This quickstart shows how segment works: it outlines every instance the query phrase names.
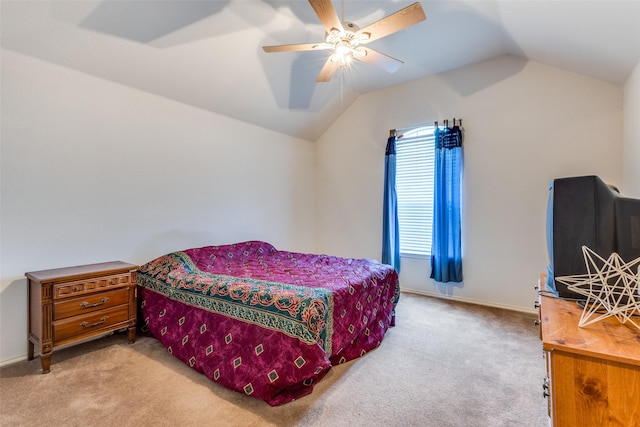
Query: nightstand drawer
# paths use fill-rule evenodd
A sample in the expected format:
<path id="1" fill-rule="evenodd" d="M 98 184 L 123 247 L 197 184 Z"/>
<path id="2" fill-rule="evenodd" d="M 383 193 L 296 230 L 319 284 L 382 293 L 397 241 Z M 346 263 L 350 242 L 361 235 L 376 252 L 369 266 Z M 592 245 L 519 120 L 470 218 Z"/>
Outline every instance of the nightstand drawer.
<path id="1" fill-rule="evenodd" d="M 77 298 L 73 298 L 54 303 L 53 320 L 58 320 L 70 317 L 84 314 L 103 309 L 125 304 L 129 303 L 129 288 L 125 287 L 111 291 L 94 294 L 89 294 Z"/>
<path id="2" fill-rule="evenodd" d="M 53 322 L 53 337 L 54 341 L 60 341 L 69 338 L 86 334 L 103 329 L 107 329 L 111 326 L 122 322 L 126 328 L 129 317 L 129 309 L 128 305 L 124 305 L 105 310 L 98 311 L 88 315 L 77 316 L 58 321 Z"/>
<path id="3" fill-rule="evenodd" d="M 108 276 L 85 280 L 55 284 L 54 287 L 53 299 L 56 300 L 69 297 L 76 295 L 80 295 L 97 291 L 131 284 L 131 274 L 127 273 L 128 274 L 123 274 Z"/>

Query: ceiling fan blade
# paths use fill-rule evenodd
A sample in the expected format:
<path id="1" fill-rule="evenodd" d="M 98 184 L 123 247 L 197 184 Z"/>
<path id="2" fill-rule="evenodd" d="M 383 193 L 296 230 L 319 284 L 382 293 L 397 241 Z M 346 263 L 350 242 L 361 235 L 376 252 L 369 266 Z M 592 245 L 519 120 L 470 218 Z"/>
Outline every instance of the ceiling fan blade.
<path id="1" fill-rule="evenodd" d="M 291 44 L 283 45 L 267 46 L 263 46 L 263 50 L 268 53 L 277 52 L 302 51 L 319 50 L 323 50 L 332 47 L 331 45 L 324 43 L 312 43 L 308 44 Z"/>
<path id="2" fill-rule="evenodd" d="M 330 56 L 325 63 L 316 80 L 316 82 L 329 82 L 332 78 L 339 66 L 338 62 L 333 62 Z"/>
<path id="3" fill-rule="evenodd" d="M 343 27 L 340 19 L 334 8 L 331 0 L 309 0 L 310 5 L 311 5 L 327 33 L 330 33 L 332 29 L 336 29 L 341 32 L 343 31 Z"/>
<path id="4" fill-rule="evenodd" d="M 389 35 L 393 33 L 418 23 L 426 19 L 426 16 L 420 3 L 417 2 L 390 15 L 360 30 L 357 34 L 366 36 L 362 40 L 363 44 Z"/>
<path id="5" fill-rule="evenodd" d="M 403 64 L 403 62 L 384 54 L 367 47 L 361 47 L 358 49 L 362 49 L 366 51 L 366 55 L 361 57 L 357 56 L 353 56 L 357 59 L 363 62 L 373 65 L 382 69 L 390 73 L 396 72 Z"/>

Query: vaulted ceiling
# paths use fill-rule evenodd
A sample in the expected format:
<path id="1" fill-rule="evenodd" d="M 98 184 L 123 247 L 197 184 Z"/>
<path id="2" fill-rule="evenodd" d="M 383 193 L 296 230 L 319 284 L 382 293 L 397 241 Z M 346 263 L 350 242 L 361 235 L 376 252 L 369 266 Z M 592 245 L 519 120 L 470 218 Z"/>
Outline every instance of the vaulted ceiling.
<path id="1" fill-rule="evenodd" d="M 114 82 L 314 142 L 360 94 L 454 69 L 506 54 L 519 56 L 616 84 L 623 84 L 640 59 L 640 0 L 577 0 L 421 1 L 427 20 L 371 43 L 370 47 L 405 62 L 397 72 L 390 74 L 369 64 L 359 63 L 334 77 L 330 83 L 316 83 L 316 78 L 327 57 L 326 51 L 264 53 L 262 45 L 323 42 L 325 31 L 308 2 L 301 0 L 178 0 L 17 1 L 1 0 L 0 4 L 2 48 L 20 53 Z M 401 0 L 333 0 L 334 7 L 343 19 L 364 27 L 414 2 Z"/>

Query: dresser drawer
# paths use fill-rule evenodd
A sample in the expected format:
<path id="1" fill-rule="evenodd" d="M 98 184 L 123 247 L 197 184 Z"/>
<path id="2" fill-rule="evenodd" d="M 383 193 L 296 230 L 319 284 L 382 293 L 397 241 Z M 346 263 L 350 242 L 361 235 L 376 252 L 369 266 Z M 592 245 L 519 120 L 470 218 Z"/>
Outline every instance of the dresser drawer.
<path id="1" fill-rule="evenodd" d="M 129 305 L 123 305 L 95 312 L 90 314 L 72 317 L 53 322 L 53 337 L 54 341 L 60 341 L 68 338 L 82 335 L 108 328 L 113 325 L 120 323 L 126 324 L 129 319 Z"/>
<path id="2" fill-rule="evenodd" d="M 125 287 L 110 291 L 91 294 L 87 294 L 81 297 L 66 299 L 54 303 L 53 318 L 54 321 L 69 317 L 80 315 L 128 303 L 129 301 L 129 288 Z"/>
<path id="3" fill-rule="evenodd" d="M 58 300 L 62 298 L 66 298 L 77 295 L 81 295 L 94 292 L 98 290 L 107 289 L 116 287 L 125 286 L 131 284 L 131 274 L 127 273 L 123 274 L 120 274 L 76 281 L 55 284 L 53 287 L 53 299 Z"/>

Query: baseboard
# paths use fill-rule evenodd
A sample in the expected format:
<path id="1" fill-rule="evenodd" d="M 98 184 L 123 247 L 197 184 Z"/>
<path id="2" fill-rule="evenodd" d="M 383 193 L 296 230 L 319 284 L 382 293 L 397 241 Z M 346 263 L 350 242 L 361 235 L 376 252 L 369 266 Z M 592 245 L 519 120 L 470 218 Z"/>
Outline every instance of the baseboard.
<path id="1" fill-rule="evenodd" d="M 80 344 L 82 344 L 90 341 L 97 340 L 110 336 L 116 333 L 123 333 L 123 334 L 127 332 L 127 328 L 124 328 L 117 331 L 111 331 L 106 333 L 81 340 L 76 342 L 55 347 L 53 351 L 54 353 L 60 350 Z M 28 355 L 23 355 L 8 360 L 0 361 L 0 367 L 7 365 L 24 361 L 28 359 Z M 34 359 L 40 359 L 40 354 L 39 347 L 35 345 L 34 352 Z"/>
<path id="2" fill-rule="evenodd" d="M 13 364 L 27 360 L 27 356 L 20 356 L 18 357 L 2 361 L 0 361 L 0 367 Z"/>
<path id="3" fill-rule="evenodd" d="M 441 294 L 434 292 L 429 292 L 418 290 L 413 289 L 401 288 L 401 292 L 421 295 L 425 296 L 451 300 L 464 303 L 487 306 L 497 308 L 533 314 L 538 314 L 538 312 L 535 308 L 527 309 L 520 307 L 494 303 L 472 299 L 454 296 L 450 296 Z"/>

